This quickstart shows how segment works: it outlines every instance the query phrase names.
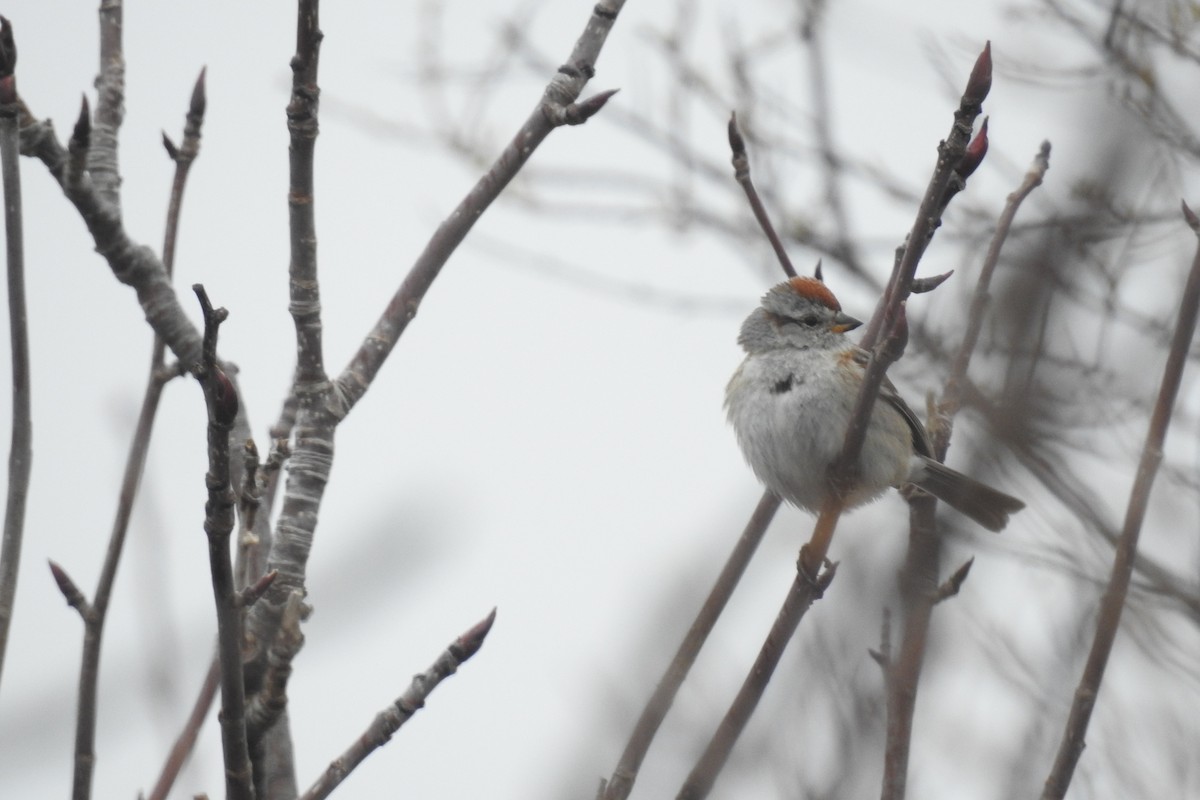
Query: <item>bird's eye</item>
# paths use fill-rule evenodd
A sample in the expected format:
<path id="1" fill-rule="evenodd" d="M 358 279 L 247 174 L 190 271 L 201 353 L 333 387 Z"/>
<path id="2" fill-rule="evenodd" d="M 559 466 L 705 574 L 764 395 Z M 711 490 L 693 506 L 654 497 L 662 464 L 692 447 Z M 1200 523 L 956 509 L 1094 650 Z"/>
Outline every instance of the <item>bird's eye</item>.
<path id="1" fill-rule="evenodd" d="M 813 327 L 819 324 L 820 320 L 818 316 L 814 315 L 809 315 L 800 319 L 800 323 L 808 327 Z"/>

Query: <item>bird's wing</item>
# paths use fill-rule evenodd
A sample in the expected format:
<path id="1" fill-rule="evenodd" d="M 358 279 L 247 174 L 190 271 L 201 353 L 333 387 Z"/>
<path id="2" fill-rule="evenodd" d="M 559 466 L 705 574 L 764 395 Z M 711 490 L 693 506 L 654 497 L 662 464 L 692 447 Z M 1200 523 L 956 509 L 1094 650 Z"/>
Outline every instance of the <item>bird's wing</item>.
<path id="1" fill-rule="evenodd" d="M 914 451 L 921 455 L 932 458 L 932 448 L 929 442 L 924 426 L 915 413 L 902 398 L 891 381 L 885 376 L 879 392 L 879 398 L 899 413 L 907 424 L 911 432 Z M 853 360 L 865 370 L 871 355 L 865 350 L 858 348 L 854 351 Z"/>

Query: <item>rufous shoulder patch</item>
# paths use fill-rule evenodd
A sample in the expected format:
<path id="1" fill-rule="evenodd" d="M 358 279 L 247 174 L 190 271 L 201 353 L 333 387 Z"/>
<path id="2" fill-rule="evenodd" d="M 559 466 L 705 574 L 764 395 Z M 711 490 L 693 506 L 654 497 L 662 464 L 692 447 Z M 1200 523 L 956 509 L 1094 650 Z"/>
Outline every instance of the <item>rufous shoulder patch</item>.
<path id="1" fill-rule="evenodd" d="M 806 276 L 798 276 L 790 279 L 786 282 L 796 294 L 822 304 L 831 309 L 840 311 L 841 307 L 833 293 L 826 287 L 824 283 L 814 278 Z"/>

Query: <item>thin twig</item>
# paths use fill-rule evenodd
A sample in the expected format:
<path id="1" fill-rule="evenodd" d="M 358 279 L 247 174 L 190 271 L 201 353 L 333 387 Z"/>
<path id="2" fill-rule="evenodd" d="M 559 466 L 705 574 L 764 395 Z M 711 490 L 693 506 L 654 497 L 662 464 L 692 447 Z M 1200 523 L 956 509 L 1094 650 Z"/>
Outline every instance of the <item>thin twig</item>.
<path id="1" fill-rule="evenodd" d="M 966 330 L 960 347 L 953 361 L 938 409 L 938 423 L 932 432 L 934 451 L 939 460 L 944 459 L 953 425 L 953 418 L 959 409 L 962 397 L 961 382 L 966 375 L 970 360 L 982 330 L 992 276 L 999 261 L 999 256 L 1020 206 L 1033 190 L 1040 186 L 1049 167 L 1050 142 L 1042 143 L 1030 167 L 1020 185 L 1008 197 L 983 261 L 968 313 Z"/>
<path id="2" fill-rule="evenodd" d="M 373 751 L 387 742 L 398 729 L 423 707 L 428 697 L 441 681 L 453 674 L 480 649 L 495 620 L 496 612 L 494 608 L 490 614 L 457 639 L 441 654 L 429 669 L 414 676 L 408 689 L 392 704 L 378 714 L 364 733 L 340 756 L 331 763 L 310 789 L 301 796 L 300 800 L 323 800 Z"/>
<path id="3" fill-rule="evenodd" d="M 134 289 L 147 322 L 164 341 L 181 364 L 190 365 L 199 361 L 201 341 L 200 333 L 184 311 L 163 263 L 151 248 L 138 244 L 131 239 L 124 227 L 120 209 L 102 197 L 84 166 L 91 139 L 91 125 L 85 98 L 67 149 L 62 146 L 48 122 L 35 120 L 28 112 L 22 117 L 21 138 L 22 152 L 40 159 L 60 185 L 91 233 L 95 250 L 103 256 L 117 279 Z"/>
<path id="4" fill-rule="evenodd" d="M 808 608 L 821 596 L 835 576 L 837 564 L 829 563 L 819 576 L 808 576 L 803 563 L 797 562 L 797 575 L 761 649 L 741 688 L 703 753 L 690 773 L 677 796 L 678 800 L 694 800 L 708 796 L 733 747 L 761 698 L 766 686 L 778 665 L 783 652 Z M 836 521 L 836 517 L 823 513 L 820 519 Z"/>
<path id="5" fill-rule="evenodd" d="M 629 794 L 648 750 L 678 691 L 708 636 L 718 620 L 781 502 L 780 498 L 768 491 L 763 496 L 743 531 L 679 648 L 642 712 L 632 734 L 612 775 L 602 790 L 603 800 L 624 800 Z"/>
<path id="6" fill-rule="evenodd" d="M 25 294 L 22 206 L 19 166 L 18 101 L 15 75 L 16 51 L 11 25 L 7 19 L 0 17 L 0 171 L 3 183 L 6 250 L 7 288 L 10 324 L 12 379 L 12 424 L 3 533 L 0 542 L 0 675 L 3 670 L 10 626 L 13 615 L 32 462 L 32 430 L 30 369 L 27 312 Z"/>
<path id="7" fill-rule="evenodd" d="M 1074 699 L 1054 764 L 1046 780 L 1042 796 L 1043 800 L 1059 800 L 1064 797 L 1084 747 L 1087 729 L 1116 635 L 1128 591 L 1140 534 L 1154 480 L 1163 456 L 1163 447 L 1200 311 L 1200 247 L 1198 247 L 1181 299 L 1179 315 L 1135 480 L 1132 488 L 1121 535 L 1117 543 L 1111 575 L 1099 608 L 1096 632 Z M 1200 238 L 1200 220 L 1184 203 L 1183 212 L 1188 223 Z"/>
<path id="8" fill-rule="evenodd" d="M 893 317 L 900 304 L 910 293 L 918 263 L 939 225 L 947 204 L 956 192 L 950 189 L 965 184 L 965 176 L 959 173 L 971 144 L 972 125 L 982 109 L 982 104 L 991 88 L 992 61 L 989 41 L 977 59 L 955 114 L 955 121 L 950 133 L 938 146 L 938 157 L 931 180 L 923 196 L 912 228 L 898 251 L 892 274 L 880 302 L 883 312 L 873 315 L 860 345 L 870 350 L 884 331 L 890 330 Z M 973 170 L 982 156 L 977 151 L 970 166 Z M 986 137 L 977 137 L 977 145 L 986 143 Z"/>
<path id="9" fill-rule="evenodd" d="M 336 413 L 343 417 L 361 398 L 411 320 L 442 268 L 475 223 L 554 129 L 565 124 L 578 124 L 598 112 L 612 92 L 604 92 L 587 101 L 577 102 L 583 89 L 594 73 L 597 59 L 625 0 L 601 0 L 594 7 L 587 25 L 568 58 L 548 84 L 541 99 L 521 128 L 489 169 L 437 230 L 411 269 L 364 343 L 336 381 L 341 405 Z"/>
<path id="10" fill-rule="evenodd" d="M 772 247 L 783 270 L 788 277 L 796 277 L 797 273 L 789 257 L 783 244 L 774 227 L 752 180 L 749 161 L 744 138 L 737 123 L 736 113 L 732 113 L 727 128 L 729 142 L 732 154 L 731 161 L 734 168 L 734 178 L 742 187 L 756 219 Z"/>
<path id="11" fill-rule="evenodd" d="M 199 733 L 214 699 L 219 685 L 220 669 L 218 660 L 214 657 L 210 662 L 210 666 L 192 709 L 184 726 L 173 745 L 164 764 L 158 780 L 146 800 L 166 800 L 171 788 L 195 746 Z"/>
<path id="12" fill-rule="evenodd" d="M 829 96 L 829 84 L 823 26 L 827 4 L 826 0 L 807 0 L 801 17 L 800 36 L 807 58 L 807 68 L 812 108 L 810 115 L 819 158 L 825 199 L 835 227 L 833 235 L 834 253 L 854 275 L 863 275 L 865 271 L 856 251 L 849 212 L 842 187 L 842 180 L 845 174 L 834 145 L 833 122 L 833 108 Z"/>
<path id="13" fill-rule="evenodd" d="M 205 481 L 208 492 L 204 526 L 208 541 L 209 558 L 217 617 L 222 704 L 220 717 L 226 781 L 226 797 L 235 800 L 254 800 L 253 779 L 246 732 L 244 681 L 242 665 L 242 615 L 235 588 L 230 543 L 234 522 L 235 497 L 230 478 L 229 440 L 239 405 L 236 390 L 219 365 L 216 355 L 219 326 L 229 313 L 223 308 L 213 308 L 202 285 L 196 284 L 193 288 L 200 302 L 204 320 L 202 361 L 193 371 L 203 388 L 208 414 L 208 470 Z"/>

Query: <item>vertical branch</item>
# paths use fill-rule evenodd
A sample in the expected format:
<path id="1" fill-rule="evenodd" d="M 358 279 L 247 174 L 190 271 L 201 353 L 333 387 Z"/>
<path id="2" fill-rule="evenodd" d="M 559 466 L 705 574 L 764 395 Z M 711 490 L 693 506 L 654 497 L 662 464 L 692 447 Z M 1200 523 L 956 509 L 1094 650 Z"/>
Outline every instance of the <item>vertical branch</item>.
<path id="1" fill-rule="evenodd" d="M 943 212 L 951 199 L 965 186 L 965 180 L 981 159 L 967 159 L 974 121 L 982 111 L 982 104 L 990 90 L 992 77 L 992 61 L 989 41 L 977 59 L 955 114 L 955 120 L 949 135 L 938 145 L 938 156 L 933 175 L 920 204 L 913 226 L 898 251 L 892 274 L 878 308 L 867 327 L 861 342 L 862 348 L 871 349 L 879 337 L 890 330 L 899 306 L 909 295 L 919 261 L 940 224 Z"/>
<path id="2" fill-rule="evenodd" d="M 323 35 L 319 29 L 318 0 L 300 0 L 297 17 L 296 53 L 291 62 L 293 77 L 291 98 L 286 110 L 290 137 L 289 153 L 290 183 L 288 198 L 291 251 L 289 270 L 289 310 L 294 320 L 298 357 L 292 393 L 300 397 L 321 387 L 326 380 L 323 362 L 321 312 L 317 262 L 313 185 L 315 142 L 318 132 L 319 87 L 317 81 L 320 45 Z"/>
<path id="3" fill-rule="evenodd" d="M 100 55 L 99 73 L 96 80 L 97 96 L 96 111 L 87 159 L 87 168 L 97 193 L 102 200 L 114 207 L 120 207 L 120 181 L 118 154 L 118 134 L 124 115 L 125 65 L 123 53 L 123 0 L 101 0 L 99 7 Z"/>
<path id="4" fill-rule="evenodd" d="M 193 370 L 203 389 L 208 415 L 208 472 L 205 479 L 208 497 L 205 507 L 204 529 L 207 536 L 210 566 L 217 617 L 222 706 L 220 716 L 226 780 L 226 796 L 232 800 L 254 800 L 253 779 L 249 756 L 245 719 L 245 700 L 242 661 L 242 614 L 234 582 L 230 543 L 234 522 L 235 495 L 231 483 L 229 463 L 229 439 L 238 411 L 238 398 L 234 386 L 218 364 L 216 350 L 219 326 L 229 314 L 224 308 L 213 309 L 202 285 L 196 284 L 193 288 L 200 302 L 204 319 L 202 362 Z"/>
<path id="5" fill-rule="evenodd" d="M 297 618 L 294 631 L 281 623 L 290 597 L 304 595 L 304 566 L 310 549 L 321 499 L 333 462 L 335 426 L 326 411 L 332 391 L 323 363 L 322 330 L 314 204 L 314 155 L 319 126 L 319 51 L 323 35 L 319 27 L 319 0 L 298 0 L 296 23 L 296 49 L 290 64 L 293 74 L 292 89 L 286 112 L 289 135 L 289 309 L 295 327 L 297 360 L 288 403 L 296 411 L 295 450 L 287 493 L 276 531 L 271 535 L 268 568 L 283 575 L 274 594 L 259 606 L 269 612 L 246 621 L 257 653 L 246 677 L 257 704 L 268 699 L 260 694 L 271 689 L 270 720 L 248 727 L 258 793 L 267 798 L 296 795 L 295 767 L 285 707 L 278 701 L 291 671 L 290 660 L 302 646 Z M 246 558 L 246 569 L 261 558 Z M 281 649 L 280 639 L 295 643 Z M 274 499 L 274 479 L 267 498 Z M 278 681 L 264 681 L 278 675 Z"/>
<path id="6" fill-rule="evenodd" d="M 881 798 L 885 800 L 899 800 L 905 796 L 913 719 L 916 699 L 933 607 L 939 600 L 939 570 L 941 547 L 934 518 L 936 503 L 932 497 L 921 496 L 911 499 L 909 548 L 901 575 L 902 593 L 905 606 L 904 631 L 895 659 L 883 664 L 886 688 L 887 727 Z M 943 391 L 943 398 L 929 422 L 931 442 L 935 458 L 944 460 L 949 444 L 955 415 L 961 403 L 961 388 L 983 324 L 991 280 L 1015 216 L 1024 199 L 1041 183 L 1049 165 L 1049 144 L 1044 142 L 1021 184 L 1009 195 L 980 270 L 968 315 L 966 333 L 955 357 Z M 986 144 L 986 129 L 981 131 L 979 142 Z"/>
<path id="7" fill-rule="evenodd" d="M 1111 575 L 1099 608 L 1096 633 L 1074 699 L 1055 761 L 1044 787 L 1042 800 L 1059 800 L 1064 797 L 1083 749 L 1090 719 L 1116 635 L 1128 591 L 1140 534 L 1154 480 L 1162 459 L 1162 451 L 1200 311 L 1200 248 L 1198 248 L 1182 296 L 1178 318 L 1138 469 L 1133 485 L 1121 535 L 1117 543 Z M 1183 213 L 1190 227 L 1200 238 L 1200 220 L 1184 203 Z"/>
<path id="8" fill-rule="evenodd" d="M 3 534 L 0 543 L 0 674 L 2 674 L 11 620 L 13 615 L 32 458 L 32 435 L 29 348 L 24 276 L 22 204 L 19 169 L 18 102 L 15 77 L 16 50 L 11 25 L 7 19 L 0 17 L 0 174 L 3 184 L 6 243 L 7 288 L 10 323 L 12 378 L 12 425 Z"/>

